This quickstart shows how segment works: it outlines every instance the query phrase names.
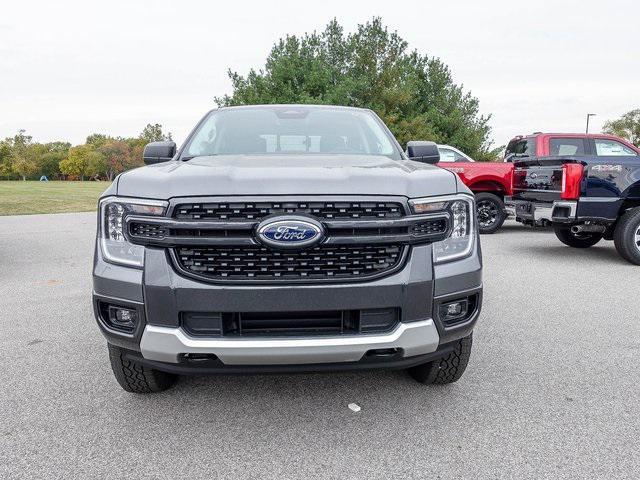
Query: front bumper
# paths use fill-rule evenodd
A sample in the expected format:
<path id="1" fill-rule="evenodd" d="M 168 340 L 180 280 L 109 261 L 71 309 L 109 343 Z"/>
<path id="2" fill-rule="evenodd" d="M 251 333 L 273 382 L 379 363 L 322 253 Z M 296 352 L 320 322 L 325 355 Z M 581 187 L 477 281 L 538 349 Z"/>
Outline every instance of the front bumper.
<path id="1" fill-rule="evenodd" d="M 545 203 L 536 202 L 524 200 L 517 200 L 510 197 L 505 198 L 505 204 L 508 211 L 512 211 L 517 221 L 527 224 L 543 226 L 552 223 L 571 223 L 575 221 L 577 210 L 577 201 L 556 201 Z"/>
<path id="2" fill-rule="evenodd" d="M 325 338 L 321 337 L 229 339 L 198 338 L 190 337 L 180 328 L 169 328 L 147 325 L 142 336 L 140 346 L 143 357 L 150 360 L 173 363 L 179 363 L 180 356 L 197 355 L 212 355 L 226 365 L 274 365 L 357 362 L 367 355 L 377 351 L 402 352 L 402 356 L 408 357 L 430 353 L 437 349 L 439 342 L 439 335 L 433 320 L 429 319 L 423 321 L 399 324 L 393 332 L 381 335 L 357 335 Z"/>
<path id="3" fill-rule="evenodd" d="M 448 352 L 443 347 L 470 333 L 474 327 L 481 309 L 482 289 L 480 244 L 477 240 L 471 256 L 459 261 L 432 266 L 430 245 L 414 245 L 402 269 L 386 277 L 366 282 L 345 284 L 281 285 L 248 286 L 207 284 L 181 276 L 173 269 L 164 249 L 146 248 L 144 271 L 109 264 L 104 261 L 98 247 L 94 267 L 94 303 L 107 302 L 135 308 L 141 320 L 133 332 L 126 334 L 112 330 L 101 319 L 96 307 L 96 315 L 100 329 L 109 342 L 125 348 L 142 362 L 167 371 L 228 371 L 265 369 L 285 370 L 293 367 L 312 370 L 358 368 L 391 368 L 429 361 Z M 194 337 L 185 332 L 180 322 L 181 312 L 300 311 L 382 308 L 397 307 L 402 313 L 400 322 L 389 332 L 370 334 L 284 337 Z M 447 327 L 438 317 L 439 304 L 471 296 L 478 299 L 466 320 Z M 199 356 L 202 362 L 189 360 Z"/>

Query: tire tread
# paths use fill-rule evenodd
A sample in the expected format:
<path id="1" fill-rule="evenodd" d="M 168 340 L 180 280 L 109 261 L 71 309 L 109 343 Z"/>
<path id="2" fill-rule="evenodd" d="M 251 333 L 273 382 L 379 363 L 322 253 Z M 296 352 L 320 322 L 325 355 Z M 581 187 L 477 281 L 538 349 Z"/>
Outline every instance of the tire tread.
<path id="1" fill-rule="evenodd" d="M 626 260 L 636 265 L 640 265 L 640 252 L 633 244 L 636 229 L 640 223 L 640 207 L 636 207 L 625 212 L 618 221 L 614 233 L 614 245 L 619 254 Z"/>
<path id="2" fill-rule="evenodd" d="M 470 357 L 473 343 L 472 334 L 459 340 L 452 351 L 444 357 L 424 365 L 420 365 L 409 369 L 409 372 L 414 379 L 423 384 L 447 384 L 455 382 L 461 378 L 467 367 Z"/>
<path id="3" fill-rule="evenodd" d="M 176 379 L 174 375 L 148 368 L 141 364 L 131 360 L 126 357 L 126 350 L 108 343 L 109 357 L 112 369 L 117 381 L 124 390 L 133 393 L 149 393 L 162 391 L 172 386 Z"/>

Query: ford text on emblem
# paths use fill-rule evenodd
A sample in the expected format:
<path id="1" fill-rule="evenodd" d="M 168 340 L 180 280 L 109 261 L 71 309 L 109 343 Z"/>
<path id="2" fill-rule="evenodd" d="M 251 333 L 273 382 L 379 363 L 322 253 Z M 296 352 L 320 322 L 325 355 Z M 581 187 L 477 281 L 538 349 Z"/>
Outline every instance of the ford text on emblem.
<path id="1" fill-rule="evenodd" d="M 312 245 L 322 240 L 323 236 L 323 228 L 321 224 L 311 219 L 290 217 L 288 218 L 274 218 L 264 221 L 258 225 L 257 232 L 258 239 L 263 243 L 267 245 L 279 248 L 298 248 Z"/>

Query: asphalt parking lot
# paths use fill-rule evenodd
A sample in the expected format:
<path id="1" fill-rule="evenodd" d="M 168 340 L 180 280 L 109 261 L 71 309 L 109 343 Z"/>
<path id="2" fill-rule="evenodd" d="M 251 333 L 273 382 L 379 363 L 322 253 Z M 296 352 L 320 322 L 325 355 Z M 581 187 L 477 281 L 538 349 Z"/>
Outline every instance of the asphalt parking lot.
<path id="1" fill-rule="evenodd" d="M 228 376 L 184 378 L 172 391 L 139 397 L 120 390 L 109 368 L 105 342 L 94 323 L 90 301 L 95 214 L 76 214 L 0 217 L 0 478 L 285 478 L 637 478 L 640 471 L 640 298 L 640 269 L 620 260 L 611 241 L 583 251 L 562 246 L 549 231 L 528 229 L 511 222 L 498 234 L 482 237 L 485 262 L 485 304 L 476 333 L 471 363 L 463 379 L 451 386 L 423 387 L 401 372 L 370 372 L 300 375 Z M 363 409 L 355 414 L 346 405 L 357 402 Z"/>

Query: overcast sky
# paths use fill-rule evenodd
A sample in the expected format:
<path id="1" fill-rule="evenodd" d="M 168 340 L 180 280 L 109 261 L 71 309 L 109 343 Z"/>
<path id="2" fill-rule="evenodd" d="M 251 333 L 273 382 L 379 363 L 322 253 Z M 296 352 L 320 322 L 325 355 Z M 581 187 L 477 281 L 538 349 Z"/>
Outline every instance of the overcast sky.
<path id="1" fill-rule="evenodd" d="M 180 143 L 198 119 L 213 106 L 213 97 L 232 91 L 227 72 L 228 68 L 244 74 L 252 67 L 262 67 L 272 45 L 282 36 L 320 30 L 335 16 L 347 31 L 376 15 L 422 53 L 440 57 L 451 69 L 455 80 L 480 99 L 481 113 L 492 114 L 492 136 L 497 145 L 504 145 L 513 135 L 538 131 L 583 131 L 586 113 L 598 113 L 592 121 L 593 131 L 599 131 L 603 122 L 640 106 L 639 0 L 518 2 L 511 0 L 331 1 L 173 1 L 9 0 L 3 3 L 0 19 L 0 139 L 25 128 L 38 142 L 64 139 L 78 145 L 93 131 L 118 136 L 136 136 L 147 123 L 161 123 Z"/>

